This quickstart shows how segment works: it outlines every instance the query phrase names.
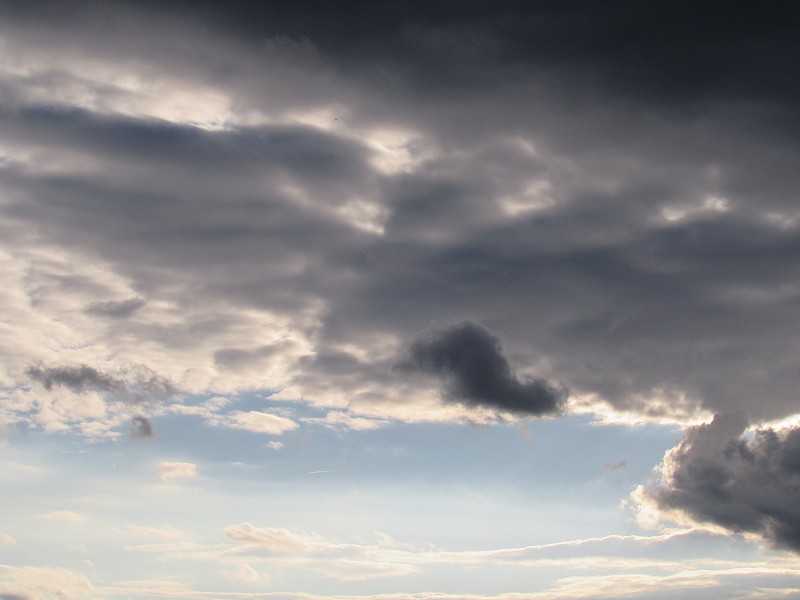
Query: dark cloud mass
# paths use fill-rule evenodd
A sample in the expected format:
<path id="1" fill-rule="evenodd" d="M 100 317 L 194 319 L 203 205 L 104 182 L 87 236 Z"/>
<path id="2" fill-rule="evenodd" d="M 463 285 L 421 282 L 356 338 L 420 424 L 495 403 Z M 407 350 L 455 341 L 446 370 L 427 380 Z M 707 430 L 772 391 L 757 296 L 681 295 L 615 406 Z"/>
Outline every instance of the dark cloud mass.
<path id="1" fill-rule="evenodd" d="M 390 403 L 373 392 L 392 378 L 387 350 L 432 323 L 480 322 L 501 333 L 516 363 L 541 365 L 534 382 L 516 378 L 491 333 L 467 328 L 423 336 L 408 359 L 414 370 L 444 379 L 448 398 L 522 413 L 551 414 L 561 402 L 546 381 L 563 381 L 575 397 L 599 397 L 615 408 L 651 417 L 748 410 L 755 420 L 782 418 L 797 411 L 800 281 L 800 182 L 800 93 L 794 81 L 800 68 L 800 34 L 794 2 L 734 6 L 726 2 L 428 2 L 423 6 L 393 2 L 299 2 L 86 2 L 0 3 L 4 69 L 0 73 L 0 234 L 4 250 L 21 263 L 4 276 L 33 314 L 19 329 L 79 315 L 88 322 L 70 323 L 80 341 L 55 343 L 74 349 L 101 339 L 105 345 L 96 356 L 125 356 L 202 391 L 296 387 L 308 402 L 331 405 L 350 395 L 382 412 Z M 36 366 L 28 375 L 44 385 L 102 391 L 148 387 L 146 381 L 86 361 L 86 371 L 60 373 Z M 7 351 L 12 380 L 45 355 Z M 72 256 L 64 267 L 52 256 Z"/>
<path id="2" fill-rule="evenodd" d="M 667 455 L 664 465 L 665 482 L 662 486 L 651 489 L 646 493 L 664 510 L 680 510 L 699 522 L 712 523 L 738 533 L 746 532 L 759 534 L 776 546 L 800 553 L 800 427 L 778 431 L 770 429 L 757 430 L 752 440 L 742 436 L 747 425 L 745 417 L 740 414 L 716 415 L 711 423 L 690 428 L 684 441 Z"/>
<path id="3" fill-rule="evenodd" d="M 503 352 L 500 340 L 485 328 L 473 322 L 466 321 L 450 327 L 424 334 L 412 342 L 404 359 L 396 364 L 397 369 L 410 373 L 417 372 L 440 377 L 446 385 L 446 398 L 468 404 L 487 406 L 519 414 L 544 415 L 559 412 L 566 394 L 542 379 L 522 381 L 514 374 Z"/>

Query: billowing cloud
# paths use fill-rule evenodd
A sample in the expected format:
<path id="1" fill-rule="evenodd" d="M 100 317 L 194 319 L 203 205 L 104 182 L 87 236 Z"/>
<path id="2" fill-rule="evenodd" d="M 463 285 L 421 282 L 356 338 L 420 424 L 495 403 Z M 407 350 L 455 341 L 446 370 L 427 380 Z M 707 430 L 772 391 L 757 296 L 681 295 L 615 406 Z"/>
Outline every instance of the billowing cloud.
<path id="1" fill-rule="evenodd" d="M 445 329 L 436 330 L 421 336 L 413 341 L 407 351 L 407 356 L 395 366 L 402 371 L 412 373 L 417 372 L 441 378 L 446 386 L 445 396 L 448 400 L 492 407 L 519 414 L 542 415 L 556 413 L 560 410 L 566 394 L 543 379 L 520 380 L 513 372 L 504 354 L 500 340 L 485 328 L 473 322 L 466 321 Z"/>
<path id="2" fill-rule="evenodd" d="M 667 517 L 671 515 L 718 526 L 732 532 L 757 534 L 775 546 L 800 552 L 800 432 L 800 428 L 790 428 L 776 431 L 770 428 L 757 430 L 751 438 L 743 437 L 748 424 L 745 415 L 739 414 L 716 415 L 713 422 L 688 429 L 684 440 L 667 454 L 661 467 L 663 482 L 656 487 L 639 489 L 636 495 L 641 500 L 653 502 Z"/>
<path id="3" fill-rule="evenodd" d="M 746 408 L 758 396 L 757 418 L 780 418 L 795 411 L 795 323 L 797 136 L 785 123 L 796 122 L 797 92 L 787 89 L 794 38 L 772 18 L 729 18 L 724 29 L 704 11 L 692 12 L 693 38 L 664 6 L 607 13 L 588 7 L 449 7 L 433 22 L 412 11 L 372 6 L 370 23 L 348 23 L 345 37 L 314 2 L 297 15 L 244 3 L 231 15 L 209 4 L 185 20 L 182 7 L 87 4 L 71 13 L 4 8 L 0 156 L 3 311 L 13 317 L 2 357 L 12 384 L 24 383 L 27 365 L 83 365 L 111 378 L 122 364 L 143 364 L 185 389 L 201 393 L 269 389 L 300 389 L 304 401 L 339 410 L 353 397 L 352 412 L 410 420 L 409 407 L 432 408 L 419 387 L 392 392 L 388 351 L 431 323 L 481 322 L 500 333 L 516 364 L 530 365 L 541 381 L 562 381 L 575 393 L 645 417 L 689 421 L 700 409 L 720 412 Z M 543 383 L 534 411 L 553 409 Z M 678 39 L 686 61 L 656 48 L 672 48 Z M 510 378 L 505 395 L 520 394 Z"/>

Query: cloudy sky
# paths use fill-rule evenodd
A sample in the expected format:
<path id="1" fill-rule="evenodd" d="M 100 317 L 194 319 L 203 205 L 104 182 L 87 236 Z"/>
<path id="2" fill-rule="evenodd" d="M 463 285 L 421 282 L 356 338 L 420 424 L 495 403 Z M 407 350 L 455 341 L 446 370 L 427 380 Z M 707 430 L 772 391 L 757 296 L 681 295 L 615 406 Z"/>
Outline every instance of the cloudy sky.
<path id="1" fill-rule="evenodd" d="M 490 600 L 800 598 L 800 57 L 800 22 L 791 3 L 661 2 L 366 2 L 0 1 L 0 600 L 148 600 L 164 598 Z"/>

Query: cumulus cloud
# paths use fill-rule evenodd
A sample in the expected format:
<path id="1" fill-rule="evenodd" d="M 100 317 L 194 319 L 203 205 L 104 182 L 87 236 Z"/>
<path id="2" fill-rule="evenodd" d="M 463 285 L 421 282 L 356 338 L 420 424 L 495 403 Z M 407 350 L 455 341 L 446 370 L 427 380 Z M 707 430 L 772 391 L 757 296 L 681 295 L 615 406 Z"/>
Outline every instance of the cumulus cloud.
<path id="1" fill-rule="evenodd" d="M 748 425 L 746 417 L 740 413 L 715 416 L 711 423 L 689 428 L 683 441 L 666 455 L 661 468 L 663 480 L 659 486 L 638 489 L 639 500 L 651 501 L 666 515 L 715 525 L 732 532 L 757 534 L 775 546 L 800 553 L 800 428 L 790 428 L 777 431 L 769 428 L 757 430 L 751 439 L 743 435 Z"/>
<path id="2" fill-rule="evenodd" d="M 488 406 L 515 413 L 533 415 L 545 415 L 559 412 L 565 398 L 565 393 L 542 379 L 520 380 L 513 372 L 504 354 L 500 340 L 484 327 L 472 322 L 465 321 L 451 327 L 424 334 L 413 341 L 407 351 L 407 355 L 395 366 L 402 371 L 432 375 L 441 378 L 446 386 L 445 397 L 449 400 L 474 405 Z"/>
<path id="3" fill-rule="evenodd" d="M 198 477 L 197 465 L 189 462 L 171 461 L 160 461 L 157 466 L 160 479 L 164 481 L 172 481 L 178 479 L 192 479 Z"/>

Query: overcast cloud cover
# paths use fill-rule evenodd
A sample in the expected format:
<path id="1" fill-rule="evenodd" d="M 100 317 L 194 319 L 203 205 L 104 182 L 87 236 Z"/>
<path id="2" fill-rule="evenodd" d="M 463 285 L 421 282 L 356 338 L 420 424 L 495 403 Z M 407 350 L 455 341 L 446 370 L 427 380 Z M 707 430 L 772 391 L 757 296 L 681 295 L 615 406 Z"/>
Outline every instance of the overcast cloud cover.
<path id="1" fill-rule="evenodd" d="M 693 597 L 747 598 L 770 588 L 800 598 L 800 436 L 797 417 L 800 382 L 800 86 L 800 28 L 794 3 L 648 2 L 288 2 L 108 1 L 0 2 L 0 481 L 12 507 L 0 525 L 0 598 L 213 597 L 332 597 L 415 593 L 537 598 L 671 597 L 691 589 Z M 554 502 L 558 489 L 580 497 L 559 524 L 596 508 L 595 520 L 558 538 L 509 525 L 517 506 Z M 375 501 L 339 511 L 340 527 L 322 518 L 355 489 Z M 36 515 L 88 515 L 43 532 Z M 167 510 L 185 497 L 210 499 L 189 516 Z M 436 510 L 452 510 L 451 538 L 437 538 Z M 391 489 L 407 501 L 392 519 L 382 512 Z M 588 459 L 603 435 L 609 453 L 589 475 Z M 54 493 L 53 459 L 76 491 Z M 265 515 L 255 491 L 287 500 Z M 439 481 L 488 496 L 477 497 L 434 489 Z M 498 585 L 464 579 L 468 568 L 478 569 Z M 290 509 L 304 489 L 320 501 L 301 503 Z M 642 546 L 661 549 L 634 565 Z M 580 550 L 566 559 L 550 543 Z M 224 514 L 211 506 L 224 496 L 231 505 Z M 150 575 L 165 560 L 176 569 Z M 128 555 L 147 557 L 125 570 Z M 84 540 L 81 522 L 97 525 Z M 520 575 L 537 564 L 536 580 Z"/>

